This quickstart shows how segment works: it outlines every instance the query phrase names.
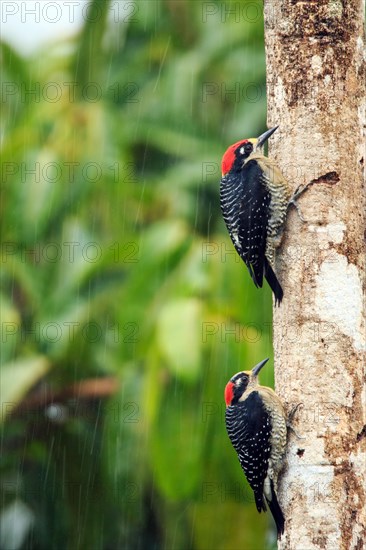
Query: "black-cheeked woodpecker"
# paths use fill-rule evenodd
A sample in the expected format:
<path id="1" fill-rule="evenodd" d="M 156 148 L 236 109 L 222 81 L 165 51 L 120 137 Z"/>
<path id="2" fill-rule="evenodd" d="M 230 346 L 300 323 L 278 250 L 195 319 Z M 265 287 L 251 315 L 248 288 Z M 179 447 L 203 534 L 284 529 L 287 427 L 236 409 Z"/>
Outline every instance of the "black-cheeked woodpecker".
<path id="1" fill-rule="evenodd" d="M 278 474 L 282 468 L 287 439 L 287 424 L 285 411 L 280 399 L 271 388 L 260 385 L 258 381 L 258 373 L 268 360 L 266 359 L 257 365 L 250 371 L 239 372 L 230 379 L 225 389 L 226 415 L 226 428 L 230 439 L 238 455 L 239 461 L 247 479 L 253 491 L 258 512 L 266 511 L 266 503 L 272 514 L 276 524 L 279 539 L 284 531 L 285 520 L 276 495 Z"/>
<path id="2" fill-rule="evenodd" d="M 265 143 L 278 127 L 276 126 L 256 138 L 244 139 L 230 146 L 225 153 L 222 160 L 222 177 L 220 187 L 220 201 L 223 217 L 235 248 L 247 267 L 256 287 L 262 287 L 264 276 L 274 293 L 276 304 L 281 302 L 283 297 L 283 291 L 274 271 L 274 258 L 275 250 L 280 244 L 288 206 L 291 202 L 291 191 L 289 185 L 274 161 L 262 154 L 262 148 Z"/>

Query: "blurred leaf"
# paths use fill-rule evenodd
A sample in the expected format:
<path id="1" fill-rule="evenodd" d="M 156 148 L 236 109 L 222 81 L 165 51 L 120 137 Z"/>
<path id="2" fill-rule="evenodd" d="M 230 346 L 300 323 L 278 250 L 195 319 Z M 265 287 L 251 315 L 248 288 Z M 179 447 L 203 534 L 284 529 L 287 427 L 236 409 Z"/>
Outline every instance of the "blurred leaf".
<path id="1" fill-rule="evenodd" d="M 195 550 L 207 550 L 207 548 L 215 548 L 215 550 L 232 550 L 238 548 L 254 550 L 262 550 L 268 547 L 266 543 L 266 514 L 258 515 L 255 506 L 245 506 L 241 497 L 241 489 L 239 484 L 233 486 L 213 482 L 202 485 L 202 500 L 194 506 L 191 512 L 194 526 L 193 536 Z"/>
<path id="2" fill-rule="evenodd" d="M 13 550 L 17 550 L 21 548 L 24 542 L 32 524 L 34 523 L 34 515 L 30 509 L 21 500 L 17 500 L 2 510 L 0 517 L 0 544 L 1 548 L 6 549 L 10 548 Z"/>
<path id="3" fill-rule="evenodd" d="M 110 0 L 103 0 L 103 3 L 98 0 L 90 0 L 85 17 L 85 22 L 81 36 L 78 49 L 76 54 L 75 65 L 75 80 L 84 86 L 90 81 L 95 82 L 100 78 L 100 71 L 103 60 L 101 44 L 110 6 Z"/>
<path id="4" fill-rule="evenodd" d="M 16 308 L 4 294 L 0 294 L 0 307 L 1 329 L 0 333 L 1 335 L 1 364 L 5 363 L 9 360 L 13 353 L 19 340 L 20 334 L 21 319 L 20 318 L 19 312 Z"/>
<path id="5" fill-rule="evenodd" d="M 180 220 L 168 220 L 158 222 L 146 229 L 141 240 L 141 247 L 140 256 L 143 262 L 153 262 L 156 264 L 172 255 L 177 248 L 183 244 L 188 237 L 188 227 Z"/>
<path id="6" fill-rule="evenodd" d="M 166 389 L 165 396 L 159 412 L 151 439 L 152 465 L 155 482 L 164 496 L 170 500 L 177 501 L 196 494 L 202 477 L 202 466 L 203 440 L 202 434 L 204 426 L 201 421 L 201 411 L 196 407 L 192 406 L 194 399 L 191 388 L 172 381 Z"/>
<path id="7" fill-rule="evenodd" d="M 34 384 L 48 372 L 51 367 L 51 365 L 47 358 L 43 356 L 39 356 L 15 361 L 11 363 L 5 364 L 0 368 L 1 393 L 0 398 L 1 412 L 0 421 L 3 421 L 8 414 L 14 409 L 19 402 Z"/>
<path id="8" fill-rule="evenodd" d="M 200 326 L 202 305 L 198 299 L 190 298 L 172 301 L 164 305 L 159 316 L 157 328 L 157 342 L 163 358 L 174 375 L 184 380 L 192 381 L 197 380 L 200 370 L 201 335 Z"/>

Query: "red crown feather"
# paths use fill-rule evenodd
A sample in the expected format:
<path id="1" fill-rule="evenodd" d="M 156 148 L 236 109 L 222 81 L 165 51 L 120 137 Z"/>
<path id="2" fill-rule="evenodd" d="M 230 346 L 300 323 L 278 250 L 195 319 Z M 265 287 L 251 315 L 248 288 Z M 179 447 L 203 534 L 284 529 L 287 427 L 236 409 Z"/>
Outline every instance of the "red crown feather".
<path id="1" fill-rule="evenodd" d="M 242 145 L 244 145 L 249 141 L 247 140 L 242 140 L 235 143 L 228 148 L 224 154 L 222 158 L 222 174 L 223 176 L 229 172 L 233 165 L 235 161 L 235 153 L 236 149 Z"/>

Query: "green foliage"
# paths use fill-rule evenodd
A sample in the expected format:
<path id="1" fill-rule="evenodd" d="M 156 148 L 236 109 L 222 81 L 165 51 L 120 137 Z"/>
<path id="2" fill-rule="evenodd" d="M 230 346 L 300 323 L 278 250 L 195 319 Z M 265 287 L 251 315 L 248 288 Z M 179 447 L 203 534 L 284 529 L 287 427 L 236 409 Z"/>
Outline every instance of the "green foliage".
<path id="1" fill-rule="evenodd" d="M 0 470 L 3 493 L 2 518 L 15 502 L 21 502 L 30 519 L 18 548 L 130 548 L 263 549 L 268 517 L 257 515 L 249 490 L 224 430 L 223 388 L 232 374 L 270 355 L 270 290 L 256 290 L 230 242 L 219 211 L 218 188 L 221 155 L 228 145 L 242 137 L 256 136 L 265 129 L 265 78 L 262 10 L 260 2 L 236 2 L 232 14 L 223 11 L 223 2 L 153 0 L 130 3 L 137 12 L 112 23 L 110 3 L 93 1 L 91 16 L 76 39 L 59 44 L 26 61 L 3 43 L 3 80 L 18 90 L 4 99 L 3 131 L 2 274 L 2 455 Z M 69 393 L 71 385 L 95 379 L 96 394 Z M 101 386 L 116 377 L 119 389 L 102 396 Z M 57 102 L 48 99 L 48 83 L 56 83 L 61 92 Z M 36 89 L 36 96 L 24 94 L 24 87 Z M 272 374 L 267 371 L 261 379 L 270 384 Z"/>

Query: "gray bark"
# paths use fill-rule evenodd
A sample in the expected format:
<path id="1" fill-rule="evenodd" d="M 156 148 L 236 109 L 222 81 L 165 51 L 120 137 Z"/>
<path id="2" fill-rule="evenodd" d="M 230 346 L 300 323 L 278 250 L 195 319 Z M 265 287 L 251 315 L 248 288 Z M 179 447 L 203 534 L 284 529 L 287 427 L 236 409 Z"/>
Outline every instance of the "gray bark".
<path id="1" fill-rule="evenodd" d="M 289 213 L 284 240 L 276 260 L 276 270 L 284 291 L 284 302 L 274 310 L 274 343 L 276 390 L 289 411 L 294 404 L 302 403 L 292 423 L 304 440 L 290 434 L 287 456 L 287 465 L 280 481 L 279 495 L 286 519 L 286 532 L 279 545 L 281 549 L 307 550 L 320 549 L 360 550 L 366 548 L 366 451 L 365 318 L 365 225 L 365 116 L 364 5 L 361 0 L 265 0 L 265 25 L 268 102 L 268 126 L 281 125 L 273 137 L 270 152 L 295 189 L 299 184 L 313 183 L 298 202 L 305 222 L 301 221 L 294 207 Z"/>

